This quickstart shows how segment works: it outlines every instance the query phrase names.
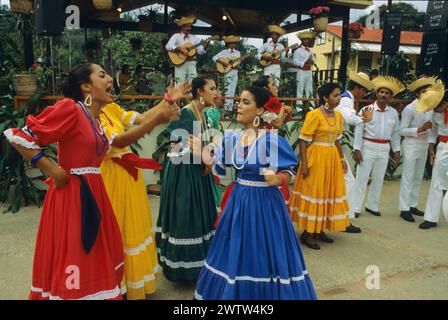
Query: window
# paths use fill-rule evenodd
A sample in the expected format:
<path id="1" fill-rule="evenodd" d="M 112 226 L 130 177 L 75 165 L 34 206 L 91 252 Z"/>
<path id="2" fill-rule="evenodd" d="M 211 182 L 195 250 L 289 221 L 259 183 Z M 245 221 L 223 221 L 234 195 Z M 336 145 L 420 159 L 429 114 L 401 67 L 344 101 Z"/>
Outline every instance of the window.
<path id="1" fill-rule="evenodd" d="M 317 36 L 316 40 L 316 44 L 319 45 L 324 45 L 326 42 L 326 32 L 322 32 Z"/>
<path id="2" fill-rule="evenodd" d="M 370 52 L 358 51 L 358 72 L 364 72 L 369 73 L 371 69 L 372 63 L 372 52 Z"/>

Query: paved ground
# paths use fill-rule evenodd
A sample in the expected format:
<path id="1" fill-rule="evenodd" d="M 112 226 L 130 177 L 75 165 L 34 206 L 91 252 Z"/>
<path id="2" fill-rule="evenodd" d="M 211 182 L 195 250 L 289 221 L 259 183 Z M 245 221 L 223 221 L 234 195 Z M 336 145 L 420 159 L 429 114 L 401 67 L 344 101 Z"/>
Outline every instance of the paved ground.
<path id="1" fill-rule="evenodd" d="M 376 217 L 364 212 L 355 224 L 363 228 L 363 233 L 358 235 L 342 233 L 332 235 L 336 242 L 332 244 L 323 245 L 321 251 L 314 251 L 307 248 L 303 249 L 309 272 L 313 280 L 320 299 L 448 299 L 448 223 L 443 219 L 437 228 L 425 231 L 418 229 L 418 224 L 422 219 L 417 217 L 418 223 L 410 223 L 400 220 L 397 209 L 397 200 L 400 182 L 386 182 L 383 189 L 382 208 L 383 216 Z M 35 238 L 41 210 L 34 207 L 25 208 L 17 214 L 1 214 L 6 207 L 0 204 L 0 299 L 27 299 L 30 283 Z M 170 282 L 160 274 L 157 293 L 150 299 L 191 299 L 195 285 L 183 285 Z M 367 276 L 366 268 L 371 265 L 379 267 L 380 276 L 379 289 L 366 289 Z M 154 222 L 158 211 L 158 198 L 150 196 Z M 422 195 L 419 208 L 423 209 L 429 183 L 425 181 L 422 190 Z"/>

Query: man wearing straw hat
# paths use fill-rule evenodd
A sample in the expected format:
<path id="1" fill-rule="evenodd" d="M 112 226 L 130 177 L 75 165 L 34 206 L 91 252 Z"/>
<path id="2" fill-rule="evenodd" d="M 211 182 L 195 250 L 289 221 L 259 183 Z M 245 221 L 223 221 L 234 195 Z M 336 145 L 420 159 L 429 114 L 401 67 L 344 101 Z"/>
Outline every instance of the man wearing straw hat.
<path id="1" fill-rule="evenodd" d="M 351 72 L 349 74 L 349 80 L 347 90 L 342 93 L 340 103 L 335 109 L 341 113 L 344 119 L 344 131 L 348 131 L 350 126 L 366 123 L 372 120 L 373 109 L 369 108 L 363 109 L 361 116 L 357 115 L 355 108 L 355 104 L 359 103 L 359 100 L 365 97 L 373 89 L 373 85 L 367 74 L 360 72 L 359 73 Z M 348 169 L 345 175 L 346 191 L 349 196 L 355 183 L 355 179 L 348 163 L 347 164 Z M 360 233 L 361 229 L 351 224 L 347 227 L 346 232 L 351 233 Z M 354 212 L 350 207 L 349 214 L 351 221 L 355 218 Z"/>
<path id="2" fill-rule="evenodd" d="M 259 54 L 258 58 L 261 60 L 262 59 L 267 61 L 271 61 L 270 57 L 263 57 L 263 53 L 271 52 L 279 50 L 283 50 L 286 48 L 278 41 L 280 37 L 286 34 L 286 30 L 277 25 L 271 24 L 273 25 L 268 25 L 268 30 L 271 35 L 271 40 L 263 44 L 263 45 L 259 50 Z M 278 87 L 280 82 L 281 76 L 281 67 L 280 65 L 281 59 L 284 59 L 285 55 L 285 51 L 281 53 L 282 58 L 277 60 L 273 60 L 271 64 L 263 69 L 263 75 L 271 75 L 273 78 Z"/>
<path id="3" fill-rule="evenodd" d="M 296 98 L 302 98 L 305 90 L 305 97 L 310 98 L 313 96 L 313 79 L 312 72 L 311 68 L 316 62 L 315 54 L 311 51 L 311 44 L 316 36 L 316 32 L 305 31 L 307 32 L 302 32 L 295 35 L 301 40 L 301 44 L 299 47 L 294 53 L 293 59 L 294 65 L 298 67 L 296 79 L 297 85 Z M 302 105 L 302 101 L 298 101 L 297 106 Z"/>
<path id="4" fill-rule="evenodd" d="M 373 114 L 372 119 L 369 123 L 357 125 L 355 130 L 354 147 L 354 160 L 358 164 L 356 174 L 355 183 L 349 196 L 349 203 L 351 210 L 355 211 L 355 216 L 359 216 L 364 198 L 370 173 L 372 178 L 366 207 L 366 211 L 376 216 L 380 216 L 379 206 L 382 187 L 389 159 L 389 154 L 391 147 L 394 154 L 394 159 L 395 163 L 399 163 L 400 159 L 400 148 L 399 119 L 397 111 L 390 105 L 391 99 L 406 88 L 398 79 L 388 76 L 379 76 L 372 81 L 376 92 L 376 100 L 373 104 L 362 109 L 361 112 L 367 108 L 373 108 Z"/>
<path id="5" fill-rule="evenodd" d="M 197 36 L 190 34 L 193 25 L 197 18 L 193 15 L 185 17 L 181 17 L 180 19 L 175 19 L 174 21 L 180 28 L 180 32 L 173 34 L 167 43 L 165 47 L 167 51 L 177 51 L 181 52 L 186 55 L 188 55 L 188 51 L 181 46 L 188 42 L 194 45 L 199 43 L 201 40 Z M 197 76 L 196 65 L 196 61 L 195 59 L 189 60 L 179 66 L 175 66 L 175 78 L 176 82 L 181 82 L 187 79 L 189 83 Z M 196 49 L 198 54 L 204 54 L 208 46 L 208 41 L 203 44 Z"/>
<path id="6" fill-rule="evenodd" d="M 404 137 L 402 145 L 403 157 L 402 175 L 400 184 L 399 203 L 400 217 L 406 221 L 411 222 L 415 221 L 413 214 L 422 217 L 425 213 L 417 209 L 417 205 L 419 200 L 420 190 L 426 164 L 429 144 L 428 137 L 432 125 L 433 111 L 421 113 L 416 111 L 417 102 L 420 97 L 430 86 L 435 84 L 437 78 L 429 77 L 423 77 L 413 82 L 408 86 L 408 90 L 415 94 L 416 99 L 404 108 L 401 114 L 400 135 Z"/>
<path id="7" fill-rule="evenodd" d="M 240 36 L 232 35 L 224 37 L 224 41 L 227 47 L 228 48 L 221 51 L 212 58 L 215 63 L 220 62 L 224 64 L 225 59 L 234 58 L 241 58 L 241 53 L 236 48 L 237 44 L 240 40 Z M 226 88 L 225 97 L 234 97 L 238 80 L 238 67 L 236 67 L 231 70 L 224 75 L 225 84 Z M 232 100 L 225 100 L 225 110 L 230 113 L 233 111 L 234 101 Z"/>
<path id="8" fill-rule="evenodd" d="M 443 200 L 443 209 L 445 217 L 448 221 L 448 213 L 447 206 L 448 196 L 443 194 L 448 188 L 448 94 L 441 80 L 437 80 L 437 82 L 423 93 L 417 103 L 416 108 L 418 112 L 427 112 L 434 109 L 433 120 L 433 125 L 429 134 L 429 152 L 430 162 L 433 166 L 431 183 L 428 194 L 425 209 L 424 218 L 424 222 L 419 225 L 419 229 L 427 229 L 436 227 L 439 220 Z M 439 139 L 439 143 L 435 152 L 437 138 Z"/>

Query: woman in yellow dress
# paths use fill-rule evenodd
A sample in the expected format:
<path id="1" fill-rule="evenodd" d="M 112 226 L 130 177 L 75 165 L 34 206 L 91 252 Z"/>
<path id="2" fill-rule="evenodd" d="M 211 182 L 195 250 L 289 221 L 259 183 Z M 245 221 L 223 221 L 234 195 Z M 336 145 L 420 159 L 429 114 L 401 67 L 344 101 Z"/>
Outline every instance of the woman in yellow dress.
<path id="1" fill-rule="evenodd" d="M 343 119 L 341 114 L 333 109 L 339 105 L 341 89 L 337 83 L 327 83 L 318 88 L 318 93 L 321 107 L 308 113 L 300 133 L 300 153 L 301 157 L 299 173 L 295 182 L 293 194 L 290 201 L 290 208 L 293 221 L 297 223 L 299 229 L 304 231 L 301 238 L 303 243 L 310 248 L 320 250 L 317 240 L 329 243 L 335 242 L 325 234 L 324 229 L 332 232 L 345 231 L 350 222 L 348 215 L 349 208 L 346 196 L 344 173 L 347 169 L 340 142 L 343 130 Z"/>
<path id="2" fill-rule="evenodd" d="M 129 65 L 125 64 L 122 68 L 121 73 L 120 71 L 119 79 L 120 93 L 124 95 L 137 95 L 137 93 L 134 86 L 132 76 L 129 69 Z"/>
<path id="3" fill-rule="evenodd" d="M 186 97 L 190 87 L 186 82 L 175 87 L 171 85 L 163 101 L 143 114 L 132 111 L 125 111 L 119 105 L 112 103 L 105 106 L 100 115 L 102 127 L 110 142 L 111 147 L 101 167 L 101 174 L 121 231 L 124 247 L 124 255 L 125 259 L 122 292 L 129 300 L 144 299 L 146 295 L 156 292 L 155 276 L 158 271 L 158 264 L 150 208 L 142 175 L 141 168 L 150 169 L 159 169 L 160 165 L 154 160 L 140 158 L 131 152 L 130 145 L 159 124 L 167 122 L 178 116 L 180 109 L 176 106 L 171 106 L 176 100 Z"/>

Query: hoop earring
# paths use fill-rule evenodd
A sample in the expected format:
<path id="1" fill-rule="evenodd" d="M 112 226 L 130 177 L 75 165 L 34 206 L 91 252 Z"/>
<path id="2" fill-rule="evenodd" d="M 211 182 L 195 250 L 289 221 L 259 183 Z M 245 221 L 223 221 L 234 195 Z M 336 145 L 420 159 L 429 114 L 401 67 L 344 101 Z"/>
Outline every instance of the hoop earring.
<path id="1" fill-rule="evenodd" d="M 258 116 L 256 116 L 253 121 L 253 125 L 254 127 L 258 127 L 260 124 L 260 117 Z"/>
<path id="2" fill-rule="evenodd" d="M 90 94 L 88 94 L 84 101 L 84 105 L 88 107 L 90 107 L 92 104 L 92 98 Z"/>
<path id="3" fill-rule="evenodd" d="M 201 96 L 199 100 L 199 102 L 203 105 L 205 105 L 205 101 L 203 97 Z"/>

